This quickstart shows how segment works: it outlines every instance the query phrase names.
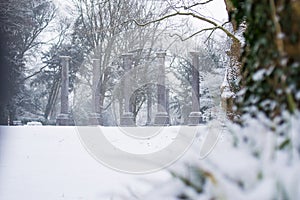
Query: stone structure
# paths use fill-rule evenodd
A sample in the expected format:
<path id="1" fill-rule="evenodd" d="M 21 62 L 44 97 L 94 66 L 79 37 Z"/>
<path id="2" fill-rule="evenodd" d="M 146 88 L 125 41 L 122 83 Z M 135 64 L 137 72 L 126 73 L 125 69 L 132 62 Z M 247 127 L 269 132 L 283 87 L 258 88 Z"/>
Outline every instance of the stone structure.
<path id="1" fill-rule="evenodd" d="M 69 90 L 69 62 L 71 58 L 72 57 L 66 56 L 61 56 L 62 63 L 61 80 L 61 111 L 59 115 L 57 116 L 56 121 L 56 125 L 60 125 L 64 126 L 69 125 L 69 100 L 68 96 Z"/>
<path id="2" fill-rule="evenodd" d="M 168 125 L 169 123 L 169 117 L 166 111 L 167 111 L 166 106 L 166 98 L 165 79 L 165 59 L 166 53 L 164 52 L 159 52 L 157 53 L 158 65 L 158 73 L 157 92 L 157 111 L 156 115 L 154 119 L 154 125 Z"/>
<path id="3" fill-rule="evenodd" d="M 192 66 L 193 64 L 192 73 L 192 110 L 189 116 L 189 125 L 198 125 L 198 124 L 202 123 L 202 115 L 200 111 L 200 104 L 199 85 L 199 53 L 197 52 L 190 52 L 190 53 L 192 57 Z"/>
<path id="4" fill-rule="evenodd" d="M 170 98 L 170 90 L 168 87 L 166 90 L 166 111 L 169 117 L 170 115 L 170 108 L 169 110 L 170 104 L 169 100 Z"/>
<path id="5" fill-rule="evenodd" d="M 146 124 L 147 126 L 151 125 L 152 109 L 152 96 L 150 86 L 147 88 L 147 119 Z"/>
<path id="6" fill-rule="evenodd" d="M 100 59 L 92 59 L 93 63 L 93 69 L 92 96 L 92 113 L 90 113 L 89 117 L 90 125 L 102 125 L 101 111 L 100 102 L 100 93 L 99 89 L 100 85 L 100 79 L 99 81 L 100 75 Z"/>
<path id="7" fill-rule="evenodd" d="M 134 117 L 132 112 L 131 111 L 130 98 L 132 93 L 131 90 L 131 77 L 127 75 L 127 76 L 125 75 L 123 87 L 124 102 L 124 106 L 123 115 L 121 116 L 120 123 L 121 126 L 135 126 Z M 129 72 L 130 71 L 132 67 L 132 64 L 133 54 L 124 54 L 122 55 L 123 59 L 123 66 L 125 73 Z"/>

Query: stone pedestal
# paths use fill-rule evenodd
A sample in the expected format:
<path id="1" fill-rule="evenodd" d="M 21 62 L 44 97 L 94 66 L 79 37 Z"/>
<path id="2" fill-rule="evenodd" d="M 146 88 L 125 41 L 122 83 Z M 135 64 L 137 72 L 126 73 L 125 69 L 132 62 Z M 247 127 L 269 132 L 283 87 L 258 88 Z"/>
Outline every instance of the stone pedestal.
<path id="1" fill-rule="evenodd" d="M 69 115 L 67 114 L 58 114 L 56 118 L 56 125 L 59 126 L 68 126 L 69 124 Z"/>
<path id="2" fill-rule="evenodd" d="M 169 125 L 169 117 L 167 113 L 168 112 L 159 112 L 161 113 L 157 113 L 154 120 L 154 125 L 158 126 L 162 126 Z"/>
<path id="3" fill-rule="evenodd" d="M 96 126 L 99 125 L 103 125 L 101 124 L 102 120 L 101 115 L 100 113 L 90 113 L 89 116 L 89 124 L 92 125 Z"/>
<path id="4" fill-rule="evenodd" d="M 131 112 L 127 112 L 125 113 L 124 113 L 120 120 L 120 125 L 123 126 L 135 126 L 134 117 L 132 113 Z"/>
<path id="5" fill-rule="evenodd" d="M 203 123 L 202 115 L 201 112 L 191 112 L 189 116 L 188 125 L 189 125 L 193 126 L 198 125 L 202 123 Z"/>

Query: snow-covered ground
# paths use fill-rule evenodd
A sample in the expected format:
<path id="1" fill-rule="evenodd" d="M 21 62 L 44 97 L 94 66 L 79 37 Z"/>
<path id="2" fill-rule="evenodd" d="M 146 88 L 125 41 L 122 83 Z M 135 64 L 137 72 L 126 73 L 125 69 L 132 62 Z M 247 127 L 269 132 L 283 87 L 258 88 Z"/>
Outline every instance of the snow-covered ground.
<path id="1" fill-rule="evenodd" d="M 39 200 L 55 200 L 62 199 L 73 200 L 78 199 L 91 200 L 98 199 L 102 200 L 111 199 L 132 199 L 136 195 L 141 195 L 150 192 L 155 185 L 163 183 L 171 177 L 166 168 L 153 173 L 137 175 L 119 172 L 109 168 L 96 161 L 87 151 L 81 143 L 76 127 L 35 126 L 19 126 L 17 127 L 0 127 L 0 200 L 18 200 L 22 199 Z M 106 135 L 112 134 L 109 140 L 114 143 L 118 140 L 122 148 L 126 148 L 124 136 L 117 136 L 119 128 L 106 127 L 105 132 Z M 144 145 L 146 152 L 152 152 L 154 144 L 144 142 L 138 145 Z M 135 143 L 128 143 L 129 151 Z M 166 127 L 167 130 L 171 130 L 175 127 Z M 165 131 L 169 133 L 174 136 L 174 132 L 170 131 Z M 171 142 L 165 139 L 166 144 Z"/>
<path id="2" fill-rule="evenodd" d="M 194 200 L 221 199 L 229 199 L 252 200 L 256 199 L 271 200 L 298 200 L 300 196 L 300 144 L 299 136 L 300 130 L 299 115 L 292 117 L 287 117 L 287 123 L 277 127 L 277 132 L 272 131 L 273 122 L 262 116 L 257 119 L 248 118 L 244 127 L 229 123 L 226 128 L 219 121 L 213 121 L 204 126 L 197 127 L 192 145 L 181 158 L 168 167 L 152 173 L 135 175 L 116 171 L 103 165 L 94 159 L 96 157 L 86 144 L 82 143 L 83 139 L 77 127 L 48 127 L 44 126 L 24 127 L 0 127 L 0 200 L 12 200 L 27 199 L 34 200 L 85 199 L 89 200 L 124 199 L 147 199 L 151 200 L 158 199 L 177 200 L 179 196 Z M 141 142 L 129 142 L 128 135 L 124 134 L 124 128 L 116 127 L 106 127 L 102 129 L 106 139 L 114 146 L 130 153 L 137 153 L 136 150 L 140 150 L 139 155 L 141 156 L 158 151 L 174 143 L 181 132 L 184 135 L 193 134 L 191 127 L 164 127 L 163 135 L 151 135 L 155 139 L 150 141 L 143 134 L 150 130 L 153 131 L 154 127 L 136 127 L 143 131 Z M 120 162 L 126 159 L 134 165 L 134 161 L 125 156 L 120 158 Z M 137 136 L 133 129 L 129 129 L 133 135 Z"/>
<path id="3" fill-rule="evenodd" d="M 299 140 L 300 128 L 300 115 L 290 116 L 286 116 L 286 123 L 276 127 L 277 131 L 272 130 L 276 122 L 268 120 L 265 116 L 260 114 L 257 119 L 246 117 L 247 121 L 243 127 L 229 123 L 218 139 L 216 143 L 212 147 L 208 154 L 201 154 L 208 141 L 214 138 L 217 129 L 208 132 L 208 135 L 200 135 L 194 147 L 200 147 L 200 157 L 198 151 L 190 151 L 183 157 L 185 165 L 180 164 L 171 166 L 173 174 L 178 178 L 170 181 L 167 187 L 162 187 L 159 191 L 147 195 L 144 199 L 159 199 L 178 200 L 178 196 L 184 197 L 184 199 L 201 200 L 213 199 L 220 200 L 230 200 L 234 199 L 243 200 L 253 200 L 257 199 L 268 200 L 300 200 L 300 144 Z M 201 159 L 193 159 L 196 157 Z"/>

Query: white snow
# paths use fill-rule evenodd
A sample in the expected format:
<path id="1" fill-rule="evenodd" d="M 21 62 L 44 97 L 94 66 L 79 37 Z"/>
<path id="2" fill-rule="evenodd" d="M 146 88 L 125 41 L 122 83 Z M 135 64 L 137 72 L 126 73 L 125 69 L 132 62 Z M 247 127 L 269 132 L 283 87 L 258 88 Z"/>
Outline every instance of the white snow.
<path id="1" fill-rule="evenodd" d="M 92 158 L 82 145 L 74 127 L 47 127 L 43 126 L 11 127 L 1 127 L 0 144 L 0 199 L 8 200 L 27 199 L 35 200 L 44 199 L 54 200 L 59 199 L 86 199 L 90 200 L 99 199 L 144 199 L 148 200 L 157 199 L 177 200 L 178 195 L 184 194 L 193 199 L 232 199 L 251 200 L 255 199 L 274 200 L 288 199 L 295 200 L 300 199 L 300 161 L 299 154 L 300 148 L 299 135 L 300 131 L 299 114 L 293 116 L 285 115 L 289 122 L 278 127 L 279 131 L 284 130 L 285 135 L 280 135 L 269 128 L 274 126 L 276 121 L 269 120 L 262 114 L 258 114 L 258 120 L 245 116 L 246 122 L 244 127 L 228 123 L 226 129 L 221 121 L 213 121 L 204 126 L 200 126 L 197 137 L 192 146 L 185 155 L 169 167 L 151 174 L 135 175 L 118 172 L 104 166 Z M 106 136 L 112 143 L 121 144 L 127 150 L 135 146 L 148 152 L 153 152 L 160 145 L 168 145 L 170 141 L 158 137 L 154 148 L 145 143 L 141 144 L 129 143 L 126 148 L 126 137 L 118 135 L 119 128 L 107 127 L 105 131 Z M 182 177 L 189 177 L 196 185 L 202 182 L 193 175 L 192 168 L 201 171 L 206 181 L 202 186 L 203 192 L 199 193 L 191 187 L 185 184 L 177 178 L 172 178 L 168 170 Z M 174 131 L 177 127 L 165 127 L 167 136 L 175 137 Z M 292 139 L 291 143 L 285 148 L 281 150 L 277 147 L 287 139 Z"/>
<path id="2" fill-rule="evenodd" d="M 221 97 L 224 99 L 228 99 L 232 97 L 233 95 L 234 97 L 234 93 L 226 89 L 227 90 L 223 90 Z"/>
<path id="3" fill-rule="evenodd" d="M 266 72 L 266 70 L 265 69 L 261 69 L 256 72 L 255 73 L 252 77 L 254 81 L 259 81 L 263 79 L 264 75 Z"/>
<path id="4" fill-rule="evenodd" d="M 227 78 L 227 69 L 226 69 L 223 81 L 220 87 L 221 91 L 221 98 L 224 99 L 228 99 L 234 96 L 235 94 L 231 91 L 230 90 L 229 84 Z"/>
<path id="5" fill-rule="evenodd" d="M 84 148 L 81 143 L 74 127 L 55 127 L 45 126 L 41 127 L 33 126 L 21 127 L 0 127 L 0 156 L 0 199 L 5 200 L 17 200 L 21 199 L 40 200 L 51 200 L 64 199 L 68 200 L 81 199 L 86 199 L 90 200 L 97 199 L 117 199 L 121 196 L 126 199 L 132 196 L 131 191 L 136 194 L 145 192 L 153 186 L 143 180 L 141 183 L 141 179 L 145 179 L 151 182 L 167 180 L 170 176 L 166 171 L 159 171 L 155 173 L 142 175 L 134 175 L 117 172 L 102 165 L 94 159 Z"/>
<path id="6" fill-rule="evenodd" d="M 284 33 L 281 32 L 277 34 L 277 38 L 280 39 L 284 39 L 286 37 Z"/>
<path id="7" fill-rule="evenodd" d="M 296 94 L 296 100 L 300 100 L 300 92 L 299 90 Z"/>
<path id="8" fill-rule="evenodd" d="M 259 119 L 247 118 L 246 124 L 243 128 L 237 125 L 229 124 L 230 132 L 226 130 L 221 133 L 219 139 L 210 154 L 202 159 L 194 159 L 195 155 L 199 155 L 201 145 L 195 144 L 193 151 L 189 151 L 187 156 L 184 157 L 185 165 L 180 164 L 171 166 L 173 172 L 187 178 L 191 174 L 190 167 L 193 166 L 202 171 L 206 172 L 206 182 L 201 193 L 190 192 L 192 187 L 183 184 L 184 189 L 179 187 L 177 182 L 172 187 L 172 182 L 168 188 L 170 195 L 166 195 L 165 188 L 162 188 L 164 199 L 173 199 L 180 192 L 185 194 L 194 199 L 230 199 L 251 200 L 255 199 L 274 200 L 278 200 L 285 199 L 296 200 L 300 199 L 300 183 L 299 140 L 300 127 L 299 119 L 299 115 L 293 117 L 288 117 L 290 124 L 285 130 L 286 136 L 280 136 L 269 128 L 274 122 L 269 120 L 264 116 L 258 113 Z M 292 147 L 285 150 L 279 150 L 277 145 L 281 143 L 281 137 L 293 138 Z M 152 194 L 147 194 L 148 199 L 159 199 L 160 195 L 160 190 Z M 193 183 L 199 183 L 200 180 L 195 179 Z M 201 136 L 198 140 L 203 140 Z"/>

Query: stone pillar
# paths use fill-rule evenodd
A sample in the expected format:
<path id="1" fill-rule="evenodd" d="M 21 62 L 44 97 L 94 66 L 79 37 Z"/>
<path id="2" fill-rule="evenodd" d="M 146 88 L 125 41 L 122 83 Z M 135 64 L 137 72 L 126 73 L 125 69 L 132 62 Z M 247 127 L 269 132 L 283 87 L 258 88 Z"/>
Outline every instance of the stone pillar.
<path id="1" fill-rule="evenodd" d="M 170 90 L 168 87 L 166 90 L 166 110 L 167 114 L 169 117 L 168 125 L 169 124 L 170 126 L 170 110 L 169 109 L 170 105 L 169 101 L 170 97 Z"/>
<path id="2" fill-rule="evenodd" d="M 124 54 L 122 55 L 123 61 L 123 66 L 125 73 L 124 83 L 123 86 L 124 104 L 124 111 L 122 116 L 120 120 L 120 125 L 123 126 L 134 126 L 135 124 L 133 114 L 131 111 L 130 106 L 130 96 L 132 92 L 131 91 L 131 77 L 127 75 L 126 77 L 126 73 L 130 71 L 132 66 L 132 62 L 133 54 L 131 54 L 127 53 L 129 54 Z"/>
<path id="3" fill-rule="evenodd" d="M 69 125 L 69 115 L 68 111 L 69 107 L 69 100 L 68 95 L 69 91 L 69 60 L 72 58 L 68 56 L 61 56 L 62 63 L 61 78 L 61 111 L 59 115 L 57 116 L 56 121 L 56 125 Z"/>
<path id="4" fill-rule="evenodd" d="M 152 109 L 152 99 L 151 88 L 149 84 L 149 87 L 147 89 L 147 118 L 146 125 L 151 125 Z"/>
<path id="5" fill-rule="evenodd" d="M 197 125 L 201 123 L 202 123 L 202 116 L 200 110 L 200 106 L 199 83 L 199 53 L 197 52 L 190 52 L 190 53 L 192 57 L 192 66 L 193 64 L 192 71 L 192 110 L 189 116 L 189 125 Z"/>
<path id="6" fill-rule="evenodd" d="M 154 120 L 154 125 L 168 125 L 169 123 L 169 117 L 166 111 L 166 98 L 165 79 L 165 59 L 166 53 L 164 52 L 158 52 L 157 55 L 158 60 L 159 58 L 158 65 L 158 73 L 157 92 L 157 113 Z"/>
<path id="7" fill-rule="evenodd" d="M 92 90 L 92 111 L 89 116 L 90 125 L 102 125 L 101 115 L 100 100 L 100 93 L 99 89 L 100 85 L 99 80 L 100 82 L 100 59 L 92 59 L 93 63 L 93 71 Z"/>

